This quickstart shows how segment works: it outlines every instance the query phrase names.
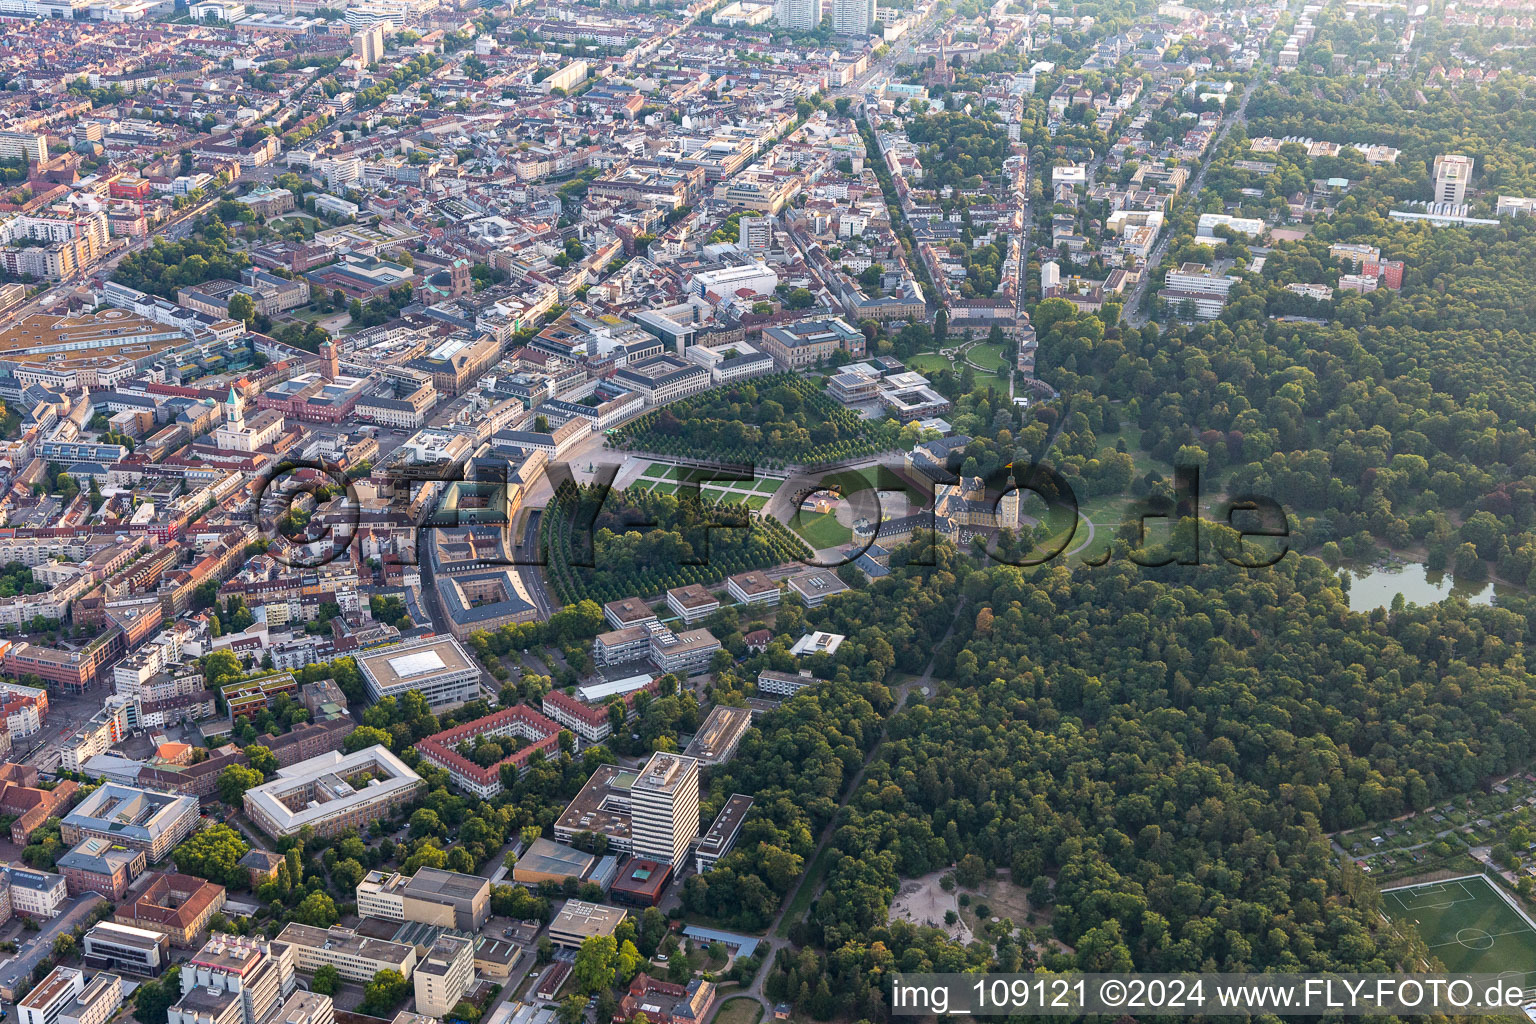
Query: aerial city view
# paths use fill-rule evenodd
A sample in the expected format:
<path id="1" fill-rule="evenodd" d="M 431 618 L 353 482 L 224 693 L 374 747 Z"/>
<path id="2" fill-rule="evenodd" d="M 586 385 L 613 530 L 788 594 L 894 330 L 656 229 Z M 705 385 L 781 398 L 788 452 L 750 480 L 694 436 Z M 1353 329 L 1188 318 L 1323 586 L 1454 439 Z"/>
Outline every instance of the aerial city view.
<path id="1" fill-rule="evenodd" d="M 14 1024 L 859 1024 L 1047 1014 L 1104 1022 L 1334 1015 L 1536 1021 L 1536 681 L 1523 655 L 1536 621 L 1536 0 L 335 0 L 0 0 L 0 1023 Z"/>

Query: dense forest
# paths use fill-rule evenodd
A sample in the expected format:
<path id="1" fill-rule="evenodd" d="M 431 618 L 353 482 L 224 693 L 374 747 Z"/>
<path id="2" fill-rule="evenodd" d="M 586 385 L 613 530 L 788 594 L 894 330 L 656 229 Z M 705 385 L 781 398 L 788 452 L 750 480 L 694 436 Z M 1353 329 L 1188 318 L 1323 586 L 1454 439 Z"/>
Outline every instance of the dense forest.
<path id="1" fill-rule="evenodd" d="M 1050 967 L 1096 970 L 1383 970 L 1405 962 L 1415 950 L 1381 925 L 1374 886 L 1332 856 L 1325 831 L 1420 808 L 1529 761 L 1536 705 L 1520 652 L 1536 607 L 1474 608 L 1458 603 L 1362 615 L 1349 612 L 1342 583 L 1320 560 L 1291 556 L 1272 569 L 1249 572 L 1219 563 L 1148 571 L 1120 558 L 1101 569 L 978 567 L 945 547 L 935 568 L 900 564 L 891 577 L 805 613 L 807 626 L 847 632 L 859 646 L 817 666 L 832 682 L 789 700 L 711 781 L 711 802 L 733 791 L 758 792 L 764 804 L 748 825 L 754 838 L 685 890 L 687 906 L 749 927 L 772 909 L 757 882 L 805 855 L 811 833 L 837 818 L 826 888 L 793 936 L 822 952 L 781 953 L 768 989 L 819 1019 L 881 1016 L 880 971 Z M 986 873 L 1004 870 L 1050 923 L 967 950 L 935 931 L 886 922 L 898 880 L 941 869 L 977 857 Z M 857 771 L 892 693 L 877 683 L 891 669 L 918 673 L 931 657 L 946 685 L 928 702 L 909 694 L 840 818 L 835 803 Z"/>
<path id="2" fill-rule="evenodd" d="M 699 494 L 679 496 L 641 490 L 600 492 L 594 488 L 576 489 L 568 485 L 555 494 L 540 523 L 550 579 L 562 601 L 570 604 L 587 598 L 600 603 L 633 596 L 648 597 L 688 583 L 711 583 L 737 573 L 810 557 L 809 548 L 772 517 L 755 518 L 745 505 L 707 503 Z"/>
<path id="3" fill-rule="evenodd" d="M 779 374 L 712 389 L 647 414 L 618 429 L 609 442 L 617 448 L 774 467 L 790 463 L 830 462 L 859 456 L 894 447 L 898 427 L 889 421 L 867 422 L 826 395 L 815 382 L 794 374 Z"/>
<path id="4" fill-rule="evenodd" d="M 1311 543 L 1320 544 L 1361 533 L 1397 549 L 1422 545 L 1433 569 L 1467 561 L 1464 543 L 1509 581 L 1524 584 L 1536 562 L 1536 340 L 1528 327 L 1536 305 L 1536 225 L 1527 220 L 1475 231 L 1402 226 L 1371 212 L 1342 216 L 1304 241 L 1273 252 L 1262 272 L 1234 287 L 1224 316 L 1212 324 L 1110 328 L 1051 299 L 1037 311 L 1044 376 L 1102 418 L 1105 393 L 1126 398 L 1112 418 L 1139 431 L 1138 445 L 1161 461 L 1200 464 L 1231 493 L 1260 493 L 1283 499 Z M 1265 317 L 1282 280 L 1326 278 L 1328 242 L 1341 239 L 1376 244 L 1408 265 L 1402 293 L 1343 294 L 1335 301 L 1333 322 L 1288 322 Z"/>

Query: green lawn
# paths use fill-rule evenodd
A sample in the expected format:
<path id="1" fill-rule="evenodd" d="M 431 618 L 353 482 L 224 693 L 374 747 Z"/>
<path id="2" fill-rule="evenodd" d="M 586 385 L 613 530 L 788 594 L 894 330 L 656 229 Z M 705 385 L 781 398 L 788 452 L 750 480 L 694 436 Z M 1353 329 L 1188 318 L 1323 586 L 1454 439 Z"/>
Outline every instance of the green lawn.
<path id="1" fill-rule="evenodd" d="M 910 369 L 926 375 L 930 375 L 944 369 L 952 369 L 953 365 L 950 360 L 936 353 L 919 353 L 904 360 L 906 366 Z"/>
<path id="2" fill-rule="evenodd" d="M 642 474 L 643 478 L 663 480 L 681 480 L 681 467 L 673 465 L 653 462 L 646 467 Z"/>
<path id="3" fill-rule="evenodd" d="M 970 360 L 980 366 L 996 371 L 1002 368 L 1004 364 L 1001 345 L 979 344 L 970 348 L 967 353 Z"/>
<path id="4" fill-rule="evenodd" d="M 713 1019 L 714 1024 L 758 1024 L 762 1015 L 762 1007 L 754 997 L 737 997 L 723 1001 Z"/>
<path id="5" fill-rule="evenodd" d="M 829 548 L 849 543 L 851 539 L 851 529 L 838 523 L 835 513 L 800 513 L 798 521 L 791 524 L 791 528 L 797 533 L 814 549 Z"/>
<path id="6" fill-rule="evenodd" d="M 771 497 L 767 495 L 755 495 L 745 499 L 745 503 L 753 510 L 761 510 L 767 504 Z"/>

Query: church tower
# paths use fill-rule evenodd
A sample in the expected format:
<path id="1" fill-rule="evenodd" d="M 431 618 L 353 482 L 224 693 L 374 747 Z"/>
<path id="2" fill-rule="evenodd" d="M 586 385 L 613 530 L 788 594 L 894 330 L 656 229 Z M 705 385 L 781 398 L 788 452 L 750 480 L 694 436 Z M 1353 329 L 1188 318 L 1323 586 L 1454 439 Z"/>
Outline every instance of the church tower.
<path id="1" fill-rule="evenodd" d="M 244 429 L 243 412 L 243 401 L 231 385 L 225 402 L 224 413 L 225 422 L 230 428 L 238 430 Z"/>

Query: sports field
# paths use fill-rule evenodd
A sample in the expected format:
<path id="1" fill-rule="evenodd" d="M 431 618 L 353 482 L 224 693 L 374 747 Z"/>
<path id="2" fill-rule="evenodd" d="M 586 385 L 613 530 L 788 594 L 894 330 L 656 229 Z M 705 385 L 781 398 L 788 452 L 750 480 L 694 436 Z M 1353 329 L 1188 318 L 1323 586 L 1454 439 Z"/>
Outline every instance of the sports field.
<path id="1" fill-rule="evenodd" d="M 1383 891 L 1384 909 L 1394 921 L 1413 925 L 1433 955 L 1439 958 L 1450 973 L 1504 974 L 1528 990 L 1536 988 L 1536 925 L 1485 877 L 1471 875 L 1460 878 Z"/>

